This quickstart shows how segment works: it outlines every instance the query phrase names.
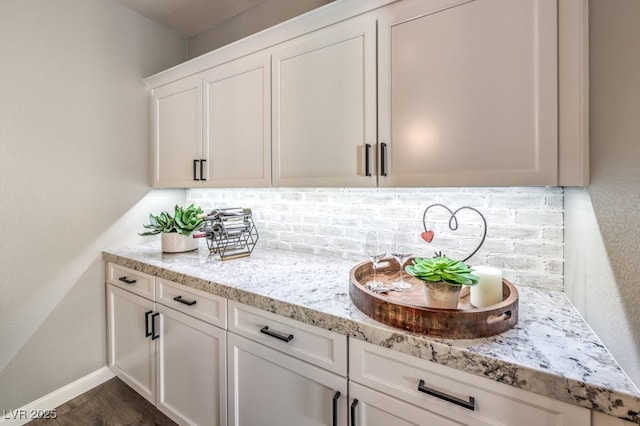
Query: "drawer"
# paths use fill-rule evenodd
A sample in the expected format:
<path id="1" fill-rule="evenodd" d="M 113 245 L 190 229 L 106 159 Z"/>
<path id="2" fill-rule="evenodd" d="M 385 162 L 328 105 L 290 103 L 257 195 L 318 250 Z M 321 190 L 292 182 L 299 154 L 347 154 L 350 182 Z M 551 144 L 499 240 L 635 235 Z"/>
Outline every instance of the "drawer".
<path id="1" fill-rule="evenodd" d="M 230 331 L 335 373 L 346 377 L 347 369 L 347 337 L 343 335 L 242 304 L 229 300 L 229 314 L 228 325 Z"/>
<path id="2" fill-rule="evenodd" d="M 350 369 L 350 379 L 353 381 L 457 422 L 475 425 L 510 425 L 534 426 L 554 425 L 574 426 L 590 424 L 590 410 L 566 403 L 431 362 L 352 338 L 349 343 Z"/>
<path id="3" fill-rule="evenodd" d="M 155 284 L 154 286 L 155 277 L 132 269 L 109 262 L 107 265 L 107 282 L 152 300 L 155 298 Z"/>
<path id="4" fill-rule="evenodd" d="M 161 278 L 156 278 L 156 302 L 222 328 L 226 328 L 226 299 L 203 291 L 192 288 Z"/>

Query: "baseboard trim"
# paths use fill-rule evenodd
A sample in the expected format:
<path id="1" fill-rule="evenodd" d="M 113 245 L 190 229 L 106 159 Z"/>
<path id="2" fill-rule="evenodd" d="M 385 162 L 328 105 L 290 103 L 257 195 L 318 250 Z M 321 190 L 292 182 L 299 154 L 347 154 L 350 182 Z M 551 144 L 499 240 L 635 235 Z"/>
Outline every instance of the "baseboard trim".
<path id="1" fill-rule="evenodd" d="M 105 366 L 79 379 L 17 409 L 4 411 L 0 417 L 0 426 L 14 426 L 23 425 L 39 415 L 42 416 L 42 413 L 51 414 L 53 409 L 114 377 L 113 372 L 106 366 Z"/>

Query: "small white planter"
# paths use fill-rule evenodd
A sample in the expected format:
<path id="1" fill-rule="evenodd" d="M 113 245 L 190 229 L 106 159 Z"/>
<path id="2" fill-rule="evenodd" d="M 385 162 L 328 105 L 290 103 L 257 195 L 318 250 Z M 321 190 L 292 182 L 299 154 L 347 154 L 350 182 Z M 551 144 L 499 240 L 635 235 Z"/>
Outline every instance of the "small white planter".
<path id="1" fill-rule="evenodd" d="M 430 282 L 428 283 L 424 283 L 424 292 L 427 306 L 431 308 L 448 309 L 457 309 L 462 286 L 456 286 L 450 285 L 444 282 Z"/>
<path id="2" fill-rule="evenodd" d="M 169 233 L 161 233 L 161 240 L 162 252 L 169 253 L 185 252 L 194 250 L 198 248 L 198 239 L 196 239 L 191 236 L 185 236 L 175 232 Z"/>

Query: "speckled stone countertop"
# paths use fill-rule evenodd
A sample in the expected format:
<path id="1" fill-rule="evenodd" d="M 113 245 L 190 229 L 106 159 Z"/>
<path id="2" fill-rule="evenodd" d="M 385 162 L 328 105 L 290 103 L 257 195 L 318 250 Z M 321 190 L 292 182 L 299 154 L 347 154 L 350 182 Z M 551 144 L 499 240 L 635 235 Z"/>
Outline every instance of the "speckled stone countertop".
<path id="1" fill-rule="evenodd" d="M 640 424 L 640 393 L 563 293 L 519 286 L 519 322 L 515 328 L 494 337 L 462 340 L 434 338 L 389 327 L 367 317 L 354 306 L 349 297 L 349 272 L 357 263 L 352 261 L 270 249 L 258 245 L 250 257 L 224 261 L 215 256 L 210 257 L 207 249 L 202 247 L 197 251 L 175 254 L 161 254 L 159 242 L 135 247 L 104 250 L 104 260 L 157 276 L 271 312 L 444 365 L 566 402 L 595 410 Z"/>

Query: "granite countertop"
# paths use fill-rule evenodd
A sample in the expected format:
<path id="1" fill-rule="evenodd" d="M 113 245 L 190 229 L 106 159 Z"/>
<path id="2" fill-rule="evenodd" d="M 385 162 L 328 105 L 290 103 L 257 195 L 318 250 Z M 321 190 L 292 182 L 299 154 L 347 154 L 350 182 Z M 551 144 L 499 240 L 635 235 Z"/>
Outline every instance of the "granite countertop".
<path id="1" fill-rule="evenodd" d="M 390 327 L 369 318 L 356 308 L 349 298 L 349 271 L 358 263 L 353 261 L 264 248 L 258 245 L 250 257 L 223 261 L 203 247 L 193 253 L 161 254 L 159 242 L 130 248 L 109 249 L 102 252 L 104 260 L 160 277 L 268 311 L 457 369 L 552 398 L 595 410 L 640 424 L 640 393 L 563 293 L 519 286 L 519 321 L 516 327 L 497 336 L 475 339 L 449 339 L 435 338 Z"/>

